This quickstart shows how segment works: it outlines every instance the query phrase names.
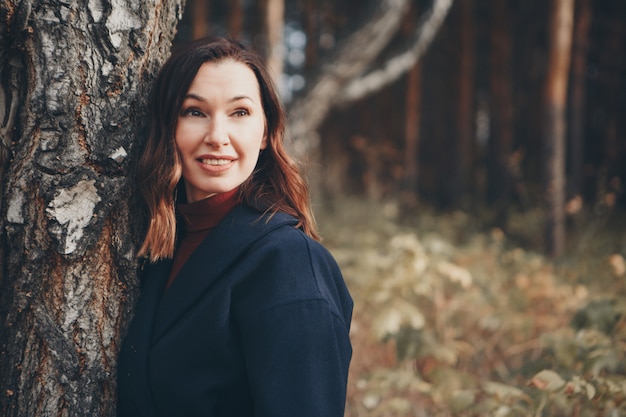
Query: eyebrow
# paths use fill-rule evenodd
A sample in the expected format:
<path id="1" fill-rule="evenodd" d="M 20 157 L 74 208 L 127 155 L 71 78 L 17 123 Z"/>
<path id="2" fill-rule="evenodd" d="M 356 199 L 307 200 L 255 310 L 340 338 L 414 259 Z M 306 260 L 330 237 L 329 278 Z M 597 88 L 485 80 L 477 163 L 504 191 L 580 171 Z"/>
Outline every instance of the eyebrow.
<path id="1" fill-rule="evenodd" d="M 203 97 L 196 94 L 190 93 L 189 93 L 185 95 L 184 99 L 194 99 L 203 102 L 207 102 L 207 100 Z M 238 95 L 227 101 L 230 102 L 234 102 L 245 99 L 249 100 L 253 102 L 254 102 L 254 99 L 246 95 Z"/>

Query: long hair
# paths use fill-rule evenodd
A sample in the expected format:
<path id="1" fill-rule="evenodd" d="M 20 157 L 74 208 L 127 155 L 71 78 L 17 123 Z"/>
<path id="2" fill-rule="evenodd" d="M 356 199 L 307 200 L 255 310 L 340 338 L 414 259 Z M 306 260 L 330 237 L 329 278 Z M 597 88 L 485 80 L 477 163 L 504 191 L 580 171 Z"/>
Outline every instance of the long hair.
<path id="1" fill-rule="evenodd" d="M 240 197 L 242 201 L 258 210 L 272 214 L 283 212 L 294 216 L 298 221 L 298 225 L 305 233 L 315 239 L 319 239 L 310 205 L 308 188 L 295 163 L 288 154 L 283 143 L 286 120 L 285 113 L 271 78 L 259 56 L 246 48 L 239 42 L 222 38 L 204 38 L 189 43 L 178 50 L 166 61 L 156 78 L 150 99 L 151 122 L 148 139 L 138 165 L 137 178 L 140 193 L 145 203 L 149 220 L 147 233 L 138 254 L 153 261 L 173 257 L 176 241 L 177 224 L 175 206 L 178 191 L 182 175 L 182 164 L 175 145 L 175 129 L 184 98 L 199 69 L 204 63 L 231 60 L 247 65 L 254 73 L 259 85 L 266 124 L 268 145 L 260 154 L 254 172 L 240 187 Z"/>

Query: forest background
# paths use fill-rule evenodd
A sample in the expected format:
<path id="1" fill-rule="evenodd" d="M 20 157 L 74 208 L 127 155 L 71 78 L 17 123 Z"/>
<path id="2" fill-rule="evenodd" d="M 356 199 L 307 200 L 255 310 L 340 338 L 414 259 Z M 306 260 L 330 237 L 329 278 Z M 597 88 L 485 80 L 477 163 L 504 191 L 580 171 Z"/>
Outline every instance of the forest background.
<path id="1" fill-rule="evenodd" d="M 620 0 L 412 0 L 287 0 L 192 0 L 171 2 L 166 11 L 144 1 L 145 14 L 121 1 L 100 2 L 109 33 L 88 29 L 99 57 L 75 71 L 82 82 L 100 79 L 107 105 L 96 103 L 96 95 L 79 94 L 70 115 L 81 123 L 14 120 L 28 105 L 15 106 L 15 97 L 54 119 L 63 113 L 59 94 L 71 85 L 60 70 L 52 73 L 40 105 L 25 92 L 9 94 L 22 78 L 19 68 L 46 64 L 46 59 L 21 62 L 33 33 L 44 47 L 67 37 L 70 5 L 26 6 L 27 1 L 3 3 L 2 89 L 4 102 L 2 177 L 2 274 L 0 278 L 1 415 L 112 415 L 114 353 L 136 294 L 132 253 L 139 226 L 120 213 L 133 213 L 133 198 L 123 197 L 135 146 L 125 137 L 124 122 L 140 132 L 142 84 L 129 81 L 154 69 L 169 49 L 166 39 L 176 33 L 172 46 L 210 33 L 238 37 L 265 55 L 288 109 L 292 151 L 301 159 L 314 192 L 313 201 L 325 242 L 339 262 L 356 303 L 351 335 L 354 348 L 345 416 L 626 416 L 626 327 L 624 206 L 626 202 L 625 78 L 626 4 Z M 118 10 L 133 11 L 123 26 L 109 24 Z M 98 27 L 97 8 L 89 1 L 89 28 Z M 153 25 L 150 14 L 162 16 L 150 31 L 142 32 L 141 17 Z M 72 207 L 74 220 L 61 220 L 62 208 Z M 48 53 L 59 62 L 67 58 L 59 47 Z M 148 57 L 125 73 L 123 66 L 142 56 Z M 80 119 L 100 119 L 94 129 Z M 130 90 L 135 98 L 115 102 Z"/>
<path id="2" fill-rule="evenodd" d="M 354 355 L 346 416 L 593 416 L 626 415 L 624 292 L 626 242 L 623 213 L 626 200 L 625 79 L 626 4 L 619 1 L 542 1 L 460 0 L 453 3 L 426 53 L 397 80 L 358 100 L 331 109 L 319 128 L 317 195 L 318 215 L 326 242 L 340 262 L 356 300 L 353 331 Z M 179 40 L 211 33 L 233 34 L 248 40 L 271 59 L 272 51 L 283 57 L 278 81 L 288 106 L 305 93 L 313 68 L 353 26 L 355 16 L 363 7 L 361 1 L 286 1 L 282 20 L 262 20 L 264 3 L 194 1 L 180 25 Z M 423 25 L 433 1 L 413 1 L 394 36 L 372 65 L 382 68 L 415 38 L 415 28 Z M 553 231 L 555 220 L 563 222 L 563 231 Z"/>

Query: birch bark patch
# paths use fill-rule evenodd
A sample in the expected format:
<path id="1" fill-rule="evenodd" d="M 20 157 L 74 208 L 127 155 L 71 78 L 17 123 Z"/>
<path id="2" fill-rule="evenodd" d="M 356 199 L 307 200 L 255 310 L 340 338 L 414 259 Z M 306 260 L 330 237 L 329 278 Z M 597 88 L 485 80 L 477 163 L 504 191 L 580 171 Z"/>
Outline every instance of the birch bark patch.
<path id="1" fill-rule="evenodd" d="M 7 215 L 7 219 L 9 223 L 24 224 L 24 219 L 23 212 L 22 212 L 24 204 L 24 194 L 21 192 L 14 192 L 11 197 L 8 204 Z"/>
<path id="2" fill-rule="evenodd" d="M 109 158 L 119 163 L 120 163 L 126 158 L 127 154 L 126 150 L 122 147 L 118 147 L 110 156 L 109 154 Z"/>
<path id="3" fill-rule="evenodd" d="M 89 0 L 88 3 L 88 8 L 91 14 L 92 18 L 95 23 L 99 23 L 101 20 L 103 16 L 103 12 L 104 6 L 101 1 L 97 0 Z"/>
<path id="4" fill-rule="evenodd" d="M 92 218 L 96 204 L 101 201 L 94 184 L 95 180 L 86 180 L 78 183 L 72 188 L 60 190 L 49 204 L 46 212 L 62 226 L 55 234 L 59 242 L 64 242 L 62 254 L 69 254 L 76 250 L 79 241 L 83 235 L 84 228 L 88 225 Z"/>
<path id="5" fill-rule="evenodd" d="M 123 0 L 114 0 L 111 2 L 112 10 L 105 24 L 109 31 L 111 43 L 117 50 L 122 46 L 122 36 L 120 32 L 125 32 L 134 29 L 138 29 L 142 27 L 141 20 L 127 8 Z"/>

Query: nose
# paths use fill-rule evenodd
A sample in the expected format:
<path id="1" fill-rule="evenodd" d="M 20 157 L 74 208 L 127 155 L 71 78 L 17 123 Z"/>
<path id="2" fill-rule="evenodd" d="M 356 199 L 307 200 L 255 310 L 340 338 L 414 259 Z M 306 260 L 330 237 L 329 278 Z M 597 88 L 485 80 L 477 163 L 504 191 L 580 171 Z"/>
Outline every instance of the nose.
<path id="1" fill-rule="evenodd" d="M 207 130 L 204 137 L 204 142 L 210 146 L 218 148 L 225 145 L 229 144 L 229 137 L 227 127 L 227 123 L 219 117 L 214 117 L 207 123 Z"/>

